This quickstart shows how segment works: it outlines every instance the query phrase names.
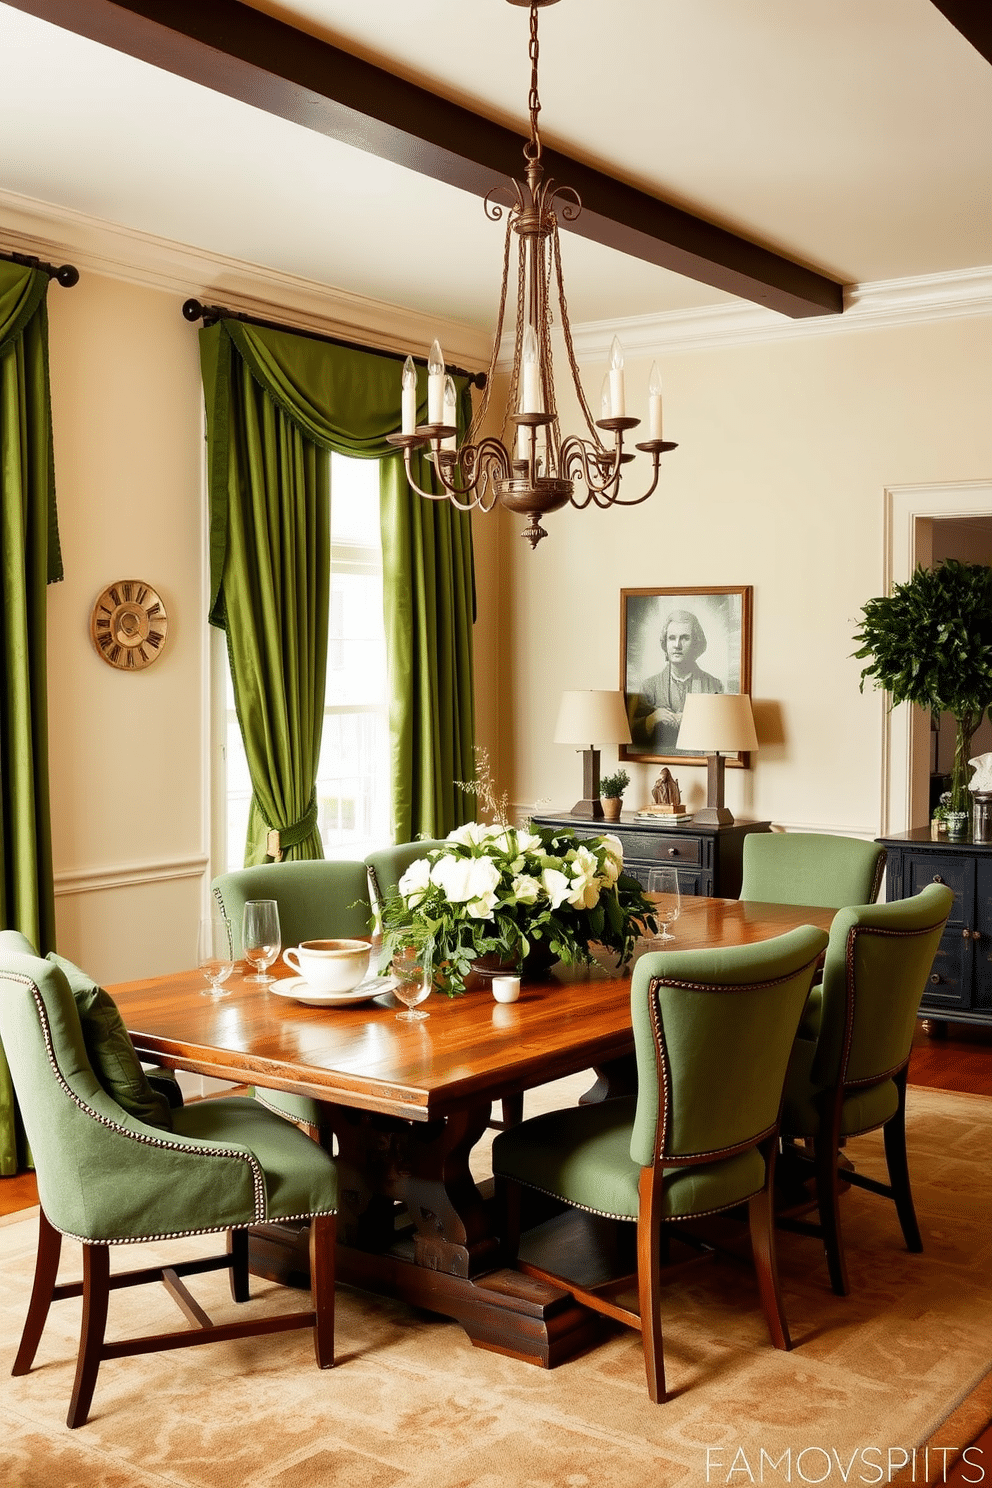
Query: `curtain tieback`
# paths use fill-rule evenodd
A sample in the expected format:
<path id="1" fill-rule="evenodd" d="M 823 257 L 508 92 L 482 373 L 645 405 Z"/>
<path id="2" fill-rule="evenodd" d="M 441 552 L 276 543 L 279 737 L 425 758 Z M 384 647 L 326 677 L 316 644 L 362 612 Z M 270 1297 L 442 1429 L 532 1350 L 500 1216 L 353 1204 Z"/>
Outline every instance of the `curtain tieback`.
<path id="1" fill-rule="evenodd" d="M 282 828 L 270 829 L 267 834 L 266 845 L 267 856 L 274 861 L 281 861 L 285 850 L 299 844 L 312 834 L 317 826 L 318 812 L 316 792 L 314 792 L 306 812 L 298 821 Z"/>

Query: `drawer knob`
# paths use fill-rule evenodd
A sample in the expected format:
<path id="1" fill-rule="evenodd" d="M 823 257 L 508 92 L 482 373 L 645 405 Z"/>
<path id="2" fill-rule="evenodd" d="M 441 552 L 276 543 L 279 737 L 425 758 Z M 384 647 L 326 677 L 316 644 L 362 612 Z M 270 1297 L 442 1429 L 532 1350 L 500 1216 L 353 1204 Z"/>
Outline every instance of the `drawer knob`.
<path id="1" fill-rule="evenodd" d="M 971 930 L 965 927 L 962 931 L 962 939 L 977 941 L 981 939 L 981 932 L 977 930 Z"/>
<path id="2" fill-rule="evenodd" d="M 934 874 L 932 881 L 938 884 L 943 884 L 944 880 L 940 874 Z"/>
<path id="3" fill-rule="evenodd" d="M 673 846 L 668 849 L 668 856 L 672 858 L 678 857 L 679 853 L 679 849 Z"/>
<path id="4" fill-rule="evenodd" d="M 940 982 L 940 978 L 938 974 L 935 973 L 930 976 L 930 980 L 931 984 L 935 985 L 939 985 Z"/>

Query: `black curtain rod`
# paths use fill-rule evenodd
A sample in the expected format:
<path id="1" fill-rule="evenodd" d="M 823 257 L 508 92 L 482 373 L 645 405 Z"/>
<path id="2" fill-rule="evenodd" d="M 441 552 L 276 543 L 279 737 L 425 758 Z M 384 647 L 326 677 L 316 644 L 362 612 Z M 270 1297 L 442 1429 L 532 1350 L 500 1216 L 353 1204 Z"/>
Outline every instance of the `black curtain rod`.
<path id="1" fill-rule="evenodd" d="M 79 272 L 77 268 L 69 263 L 58 266 L 42 261 L 36 256 L 13 252 L 0 252 L 0 258 L 26 267 L 43 271 L 51 278 L 55 279 L 63 287 L 73 287 L 79 280 Z"/>
<path id="2" fill-rule="evenodd" d="M 182 312 L 187 321 L 193 322 L 202 319 L 206 327 L 222 319 L 231 319 L 280 331 L 287 331 L 329 344 L 386 357 L 401 362 L 405 361 L 406 353 L 372 347 L 254 316 L 247 313 L 216 306 L 202 304 L 194 297 L 183 303 Z M 484 390 L 488 375 L 484 372 L 470 372 L 457 367 L 448 367 L 447 371 L 453 375 L 465 377 L 471 385 Z M 427 365 L 426 358 L 413 356 L 413 361 L 422 365 Z"/>

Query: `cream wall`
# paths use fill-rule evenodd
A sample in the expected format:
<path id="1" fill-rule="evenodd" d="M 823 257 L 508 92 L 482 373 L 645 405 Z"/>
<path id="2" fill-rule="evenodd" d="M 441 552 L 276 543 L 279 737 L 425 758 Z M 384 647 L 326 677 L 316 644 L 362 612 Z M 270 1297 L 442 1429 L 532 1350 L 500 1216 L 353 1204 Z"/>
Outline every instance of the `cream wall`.
<path id="1" fill-rule="evenodd" d="M 76 288 L 49 290 L 52 397 L 59 518 L 66 579 L 49 590 L 50 766 L 59 948 L 103 980 L 112 981 L 192 964 L 206 862 L 206 689 L 203 558 L 202 421 L 196 329 L 183 320 L 177 296 L 84 272 Z M 128 578 L 144 579 L 160 593 L 170 619 L 164 653 L 146 671 L 120 673 L 97 656 L 89 637 L 89 616 L 94 599 L 108 582 Z"/>
<path id="2" fill-rule="evenodd" d="M 992 337 L 987 316 L 865 330 L 658 356 L 665 385 L 665 434 L 680 447 L 664 458 L 661 489 L 641 507 L 606 512 L 565 510 L 546 519 L 549 536 L 533 553 L 519 540 L 519 519 L 501 515 L 501 548 L 508 581 L 502 620 L 507 646 L 502 682 L 499 756 L 502 776 L 519 812 L 540 802 L 565 810 L 581 792 L 581 763 L 572 751 L 551 741 L 562 689 L 619 686 L 619 596 L 622 588 L 752 584 L 754 590 L 753 687 L 761 746 L 752 771 L 727 771 L 727 803 L 737 815 L 766 818 L 790 827 L 875 835 L 882 810 L 882 696 L 860 692 L 852 637 L 861 605 L 885 589 L 884 497 L 887 486 L 977 480 L 992 473 Z M 646 414 L 646 389 L 651 359 L 627 358 L 627 412 Z M 680 765 L 675 770 L 691 808 L 704 804 L 705 769 Z M 644 803 L 658 766 L 634 765 L 626 806 Z M 605 366 L 583 366 L 584 385 L 596 408 Z M 642 490 L 640 462 L 625 479 Z M 603 768 L 612 765 L 617 751 L 603 748 Z"/>

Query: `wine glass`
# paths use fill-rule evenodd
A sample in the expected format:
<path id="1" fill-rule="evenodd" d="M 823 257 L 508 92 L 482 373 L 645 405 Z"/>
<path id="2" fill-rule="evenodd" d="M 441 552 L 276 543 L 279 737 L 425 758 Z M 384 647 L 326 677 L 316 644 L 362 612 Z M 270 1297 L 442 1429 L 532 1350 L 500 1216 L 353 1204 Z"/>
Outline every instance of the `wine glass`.
<path id="1" fill-rule="evenodd" d="M 430 964 L 421 965 L 414 963 L 399 974 L 394 991 L 397 998 L 405 1004 L 405 1010 L 396 1014 L 397 1020 L 415 1022 L 426 1020 L 430 1015 L 426 1012 L 417 1010 L 417 1005 L 425 1000 L 432 990 L 432 970 Z"/>
<path id="2" fill-rule="evenodd" d="M 657 939 L 666 941 L 676 939 L 667 929 L 680 915 L 681 903 L 678 870 L 674 867 L 650 868 L 648 876 L 648 894 L 652 896 L 661 896 L 661 902 L 657 903 L 655 909 L 656 917 L 662 926 Z"/>
<path id="3" fill-rule="evenodd" d="M 242 936 L 243 955 L 247 962 L 256 969 L 256 974 L 247 976 L 244 981 L 256 985 L 269 986 L 275 979 L 267 973 L 267 969 L 278 957 L 281 947 L 281 935 L 277 901 L 271 899 L 246 901 L 244 908 Z"/>
<path id="4" fill-rule="evenodd" d="M 232 928 L 228 918 L 216 913 L 201 920 L 199 929 L 198 952 L 198 966 L 209 985 L 201 989 L 203 995 L 221 997 L 228 995 L 230 990 L 222 985 L 232 973 L 234 962 Z"/>

